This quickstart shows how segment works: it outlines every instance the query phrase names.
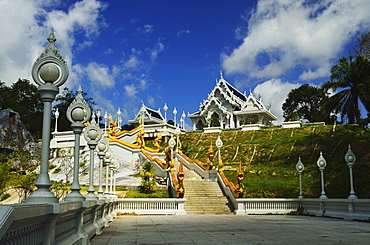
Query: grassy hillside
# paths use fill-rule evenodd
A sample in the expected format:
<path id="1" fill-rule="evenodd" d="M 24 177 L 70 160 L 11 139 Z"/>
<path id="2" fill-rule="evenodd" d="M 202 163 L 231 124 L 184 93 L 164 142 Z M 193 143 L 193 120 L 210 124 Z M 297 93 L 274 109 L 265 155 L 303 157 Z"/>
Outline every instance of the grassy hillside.
<path id="1" fill-rule="evenodd" d="M 244 182 L 247 197 L 297 197 L 299 192 L 299 178 L 295 166 L 300 156 L 305 168 L 302 177 L 304 197 L 319 197 L 321 192 L 320 172 L 316 164 L 321 152 L 328 163 L 324 173 L 325 179 L 325 192 L 329 198 L 347 198 L 350 190 L 349 181 L 349 170 L 344 158 L 350 144 L 353 151 L 357 158 L 353 169 L 354 177 L 354 187 L 356 194 L 359 198 L 367 198 L 370 192 L 370 131 L 354 125 L 330 125 L 326 126 L 310 126 L 299 128 L 284 129 L 280 128 L 268 128 L 257 131 L 225 131 L 221 133 L 204 134 L 200 133 L 188 133 L 182 136 L 183 152 L 191 158 L 205 162 L 207 151 L 212 141 L 214 150 L 216 152 L 215 142 L 219 134 L 224 144 L 220 151 L 225 166 L 225 173 L 230 181 L 236 182 L 235 176 L 237 167 L 241 161 L 245 173 Z"/>

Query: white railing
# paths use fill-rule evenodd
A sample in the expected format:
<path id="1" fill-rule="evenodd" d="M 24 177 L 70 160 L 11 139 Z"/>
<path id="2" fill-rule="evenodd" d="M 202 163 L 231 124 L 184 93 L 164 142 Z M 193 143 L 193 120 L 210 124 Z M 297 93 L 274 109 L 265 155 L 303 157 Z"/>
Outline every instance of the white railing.
<path id="1" fill-rule="evenodd" d="M 370 220 L 370 199 L 322 199 L 324 200 L 316 199 L 301 199 L 301 205 L 304 210 L 304 213 L 319 216 L 326 216 L 330 217 L 350 219 L 361 220 Z"/>
<path id="2" fill-rule="evenodd" d="M 95 235 L 101 234 L 103 227 L 109 226 L 109 222 L 112 221 L 115 214 L 115 202 L 83 201 L 85 202 L 63 202 L 52 204 L 22 204 L 0 205 L 0 244 L 79 244 L 86 245 L 90 244 L 90 239 Z"/>
<path id="3" fill-rule="evenodd" d="M 297 211 L 300 206 L 298 199 L 278 198 L 266 198 L 262 199 L 258 198 L 257 199 L 251 198 L 239 198 L 234 201 L 238 204 L 238 214 L 285 214 L 293 211 Z"/>
<path id="4" fill-rule="evenodd" d="M 218 180 L 222 190 L 234 207 L 234 214 L 238 215 L 255 214 L 286 214 L 295 211 L 299 211 L 298 213 L 321 216 L 359 220 L 370 220 L 370 199 L 324 199 L 322 200 L 318 198 L 235 198 L 230 188 L 226 186 L 219 174 L 218 175 Z"/>
<path id="5" fill-rule="evenodd" d="M 182 198 L 148 198 L 150 199 L 144 198 L 121 198 L 117 200 L 116 213 L 124 213 L 147 214 L 162 214 L 181 215 L 185 215 L 186 213 L 184 206 L 186 199 Z"/>

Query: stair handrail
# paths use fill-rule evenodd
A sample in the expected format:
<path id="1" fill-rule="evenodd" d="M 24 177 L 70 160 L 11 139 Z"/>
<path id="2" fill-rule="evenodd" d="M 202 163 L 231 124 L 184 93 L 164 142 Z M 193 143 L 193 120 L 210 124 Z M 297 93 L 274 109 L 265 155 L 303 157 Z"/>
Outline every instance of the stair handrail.
<path id="1" fill-rule="evenodd" d="M 139 152 L 143 155 L 142 156 L 146 157 L 146 160 L 156 165 L 160 168 L 166 171 L 169 179 L 169 181 L 167 181 L 167 187 L 169 188 L 171 195 L 171 197 L 178 198 L 182 198 L 184 195 L 184 186 L 181 180 L 181 177 L 183 180 L 184 176 L 184 172 L 179 169 L 177 176 L 173 168 L 169 168 L 169 164 L 164 162 L 158 158 L 154 158 L 150 155 L 151 154 L 143 149 Z M 180 161 L 180 165 L 182 164 Z"/>
<path id="2" fill-rule="evenodd" d="M 200 176 L 205 179 L 217 181 L 217 170 L 207 170 L 203 167 L 201 162 L 198 160 L 193 160 L 188 157 L 183 153 L 176 153 L 177 158 L 189 169 L 193 170 Z"/>

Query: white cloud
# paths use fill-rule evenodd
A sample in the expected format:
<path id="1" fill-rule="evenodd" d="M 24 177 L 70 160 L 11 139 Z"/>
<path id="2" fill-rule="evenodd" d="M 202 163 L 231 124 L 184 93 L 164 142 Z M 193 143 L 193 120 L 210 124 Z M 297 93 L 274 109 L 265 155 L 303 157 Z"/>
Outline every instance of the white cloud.
<path id="1" fill-rule="evenodd" d="M 136 29 L 136 33 L 140 36 L 145 36 L 147 37 L 154 32 L 153 25 L 152 25 L 147 24 L 142 27 L 140 27 Z"/>
<path id="2" fill-rule="evenodd" d="M 94 83 L 92 86 L 96 86 L 100 88 L 100 89 L 111 88 L 115 86 L 114 73 L 113 75 L 109 68 L 103 65 L 99 64 L 95 62 L 91 62 L 93 63 L 89 63 L 85 70 L 88 77 L 90 81 Z"/>
<path id="3" fill-rule="evenodd" d="M 127 68 L 135 68 L 139 63 L 138 59 L 136 58 L 138 57 L 132 56 L 130 59 L 125 62 L 124 66 Z"/>
<path id="4" fill-rule="evenodd" d="M 326 0 L 313 2 L 308 0 L 260 0 L 248 21 L 248 32 L 244 35 L 243 43 L 229 54 L 222 53 L 222 65 L 227 73 L 248 73 L 250 77 L 265 78 L 270 78 L 282 75 L 289 70 L 301 66 L 304 70 L 299 79 L 312 79 L 329 75 L 332 60 L 336 59 L 346 44 L 354 35 L 357 31 L 370 28 L 370 16 L 367 12 L 370 8 L 370 0 Z M 242 29 L 238 28 L 237 33 L 239 37 Z"/>
<path id="5" fill-rule="evenodd" d="M 176 36 L 179 38 L 183 38 L 181 37 L 188 34 L 190 34 L 190 30 L 182 30 L 178 32 L 177 32 Z"/>
<path id="6" fill-rule="evenodd" d="M 153 97 L 149 95 L 148 94 L 147 101 L 149 107 L 154 107 L 155 105 L 155 101 Z"/>
<path id="7" fill-rule="evenodd" d="M 151 51 L 151 55 L 150 56 L 152 61 L 156 60 L 158 56 L 158 54 L 164 51 L 165 49 L 165 47 L 163 43 L 162 42 L 158 42 L 155 46 Z"/>
<path id="8" fill-rule="evenodd" d="M 124 86 L 125 92 L 125 94 L 129 97 L 135 97 L 138 92 L 137 87 L 136 88 L 135 84 L 130 84 L 132 85 L 126 85 Z"/>
<path id="9" fill-rule="evenodd" d="M 0 40 L 0 58 L 0 80 L 5 81 L 8 85 L 14 82 L 19 78 L 31 79 L 31 68 L 34 62 L 46 46 L 46 40 L 51 28 L 54 28 L 57 40 L 56 45 L 60 51 L 70 68 L 70 76 L 66 86 L 73 86 L 77 84 L 77 79 L 81 74 L 73 74 L 77 68 L 74 63 L 72 48 L 75 48 L 75 36 L 77 31 L 85 35 L 86 39 L 83 43 L 77 45 L 81 48 L 91 45 L 90 39 L 99 34 L 99 31 L 104 22 L 99 19 L 101 11 L 106 7 L 97 0 L 83 0 L 76 3 L 69 8 L 67 12 L 58 9 L 62 2 L 58 0 L 51 0 L 47 1 L 39 0 L 32 1 L 24 0 L 14 0 L 10 1 L 0 1 L 0 14 L 1 18 L 0 27 L 2 31 L 2 37 Z M 51 6 L 54 10 L 50 11 Z"/>
<path id="10" fill-rule="evenodd" d="M 274 123 L 278 124 L 284 121 L 282 107 L 282 105 L 285 101 L 289 92 L 294 89 L 300 86 L 300 84 L 296 83 L 283 82 L 282 80 L 278 79 L 271 79 L 260 84 L 256 86 L 253 92 L 254 95 L 260 95 L 262 99 L 263 104 L 266 106 L 271 105 L 269 109 L 278 119 Z"/>

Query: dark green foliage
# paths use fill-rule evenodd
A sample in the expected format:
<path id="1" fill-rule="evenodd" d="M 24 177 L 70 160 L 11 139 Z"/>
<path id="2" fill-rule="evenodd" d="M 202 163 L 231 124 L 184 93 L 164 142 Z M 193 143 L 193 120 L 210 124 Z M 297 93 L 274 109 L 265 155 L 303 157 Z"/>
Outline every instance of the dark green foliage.
<path id="1" fill-rule="evenodd" d="M 339 60 L 339 64 L 332 67 L 331 72 L 330 81 L 326 82 L 322 87 L 327 90 L 331 89 L 335 92 L 339 89 L 341 90 L 329 98 L 329 104 L 333 106 L 333 110 L 341 115 L 341 122 L 353 124 L 354 123 L 360 123 L 361 119 L 360 104 L 361 103 L 369 114 L 370 110 L 370 61 L 362 56 L 358 56 L 354 57 L 350 56 L 347 58 L 344 57 Z"/>
<path id="2" fill-rule="evenodd" d="M 142 166 L 142 170 L 140 172 L 140 176 L 142 179 L 141 186 L 140 184 L 140 189 L 143 193 L 148 194 L 153 192 L 157 187 L 156 181 L 155 181 L 154 177 L 156 173 L 155 168 L 153 163 L 149 162 L 145 162 Z"/>
<path id="3" fill-rule="evenodd" d="M 285 121 L 292 121 L 304 119 L 310 122 L 318 122 L 323 121 L 328 123 L 329 121 L 330 111 L 327 110 L 326 103 L 328 96 L 324 90 L 307 84 L 304 84 L 298 88 L 293 90 L 289 93 L 287 98 L 282 106 L 283 112 L 283 116 L 285 119 Z"/>
<path id="4" fill-rule="evenodd" d="M 27 197 L 32 194 L 35 189 L 35 184 L 37 180 L 39 174 L 35 173 L 36 172 L 32 172 L 24 175 L 17 173 L 12 174 L 11 184 L 18 194 L 20 203 L 24 203 Z"/>
<path id="5" fill-rule="evenodd" d="M 43 104 L 41 98 L 36 85 L 25 79 L 20 79 L 9 87 L 7 87 L 4 82 L 0 82 L 0 109 L 11 109 L 14 111 L 18 112 L 21 117 L 22 122 L 23 122 L 33 136 L 39 139 L 41 135 Z"/>
<path id="6" fill-rule="evenodd" d="M 6 190 L 8 185 L 11 178 L 10 172 L 10 168 L 9 164 L 5 163 L 1 163 L 3 164 L 0 164 L 0 197 Z"/>
<path id="7" fill-rule="evenodd" d="M 320 172 L 316 164 L 321 151 L 328 164 L 325 170 L 325 190 L 329 198 L 347 198 L 349 194 L 349 170 L 344 158 L 350 144 L 353 151 L 357 158 L 353 170 L 356 195 L 360 198 L 365 198 L 370 192 L 370 180 L 367 176 L 370 172 L 370 155 L 368 149 L 370 149 L 370 131 L 361 127 L 348 124 L 344 125 L 310 126 L 299 128 L 284 129 L 278 128 L 255 131 L 223 131 L 220 136 L 224 144 L 220 151 L 225 167 L 225 173 L 230 181 L 236 183 L 236 171 L 241 161 L 245 172 L 244 183 L 247 197 L 298 197 L 299 191 L 299 177 L 295 166 L 300 156 L 305 168 L 302 176 L 303 182 L 303 196 L 308 197 L 319 197 L 321 191 Z M 181 136 L 182 143 L 187 146 L 185 153 L 191 158 L 206 162 L 206 153 L 212 141 L 215 152 L 215 144 L 218 134 L 187 133 Z"/>

